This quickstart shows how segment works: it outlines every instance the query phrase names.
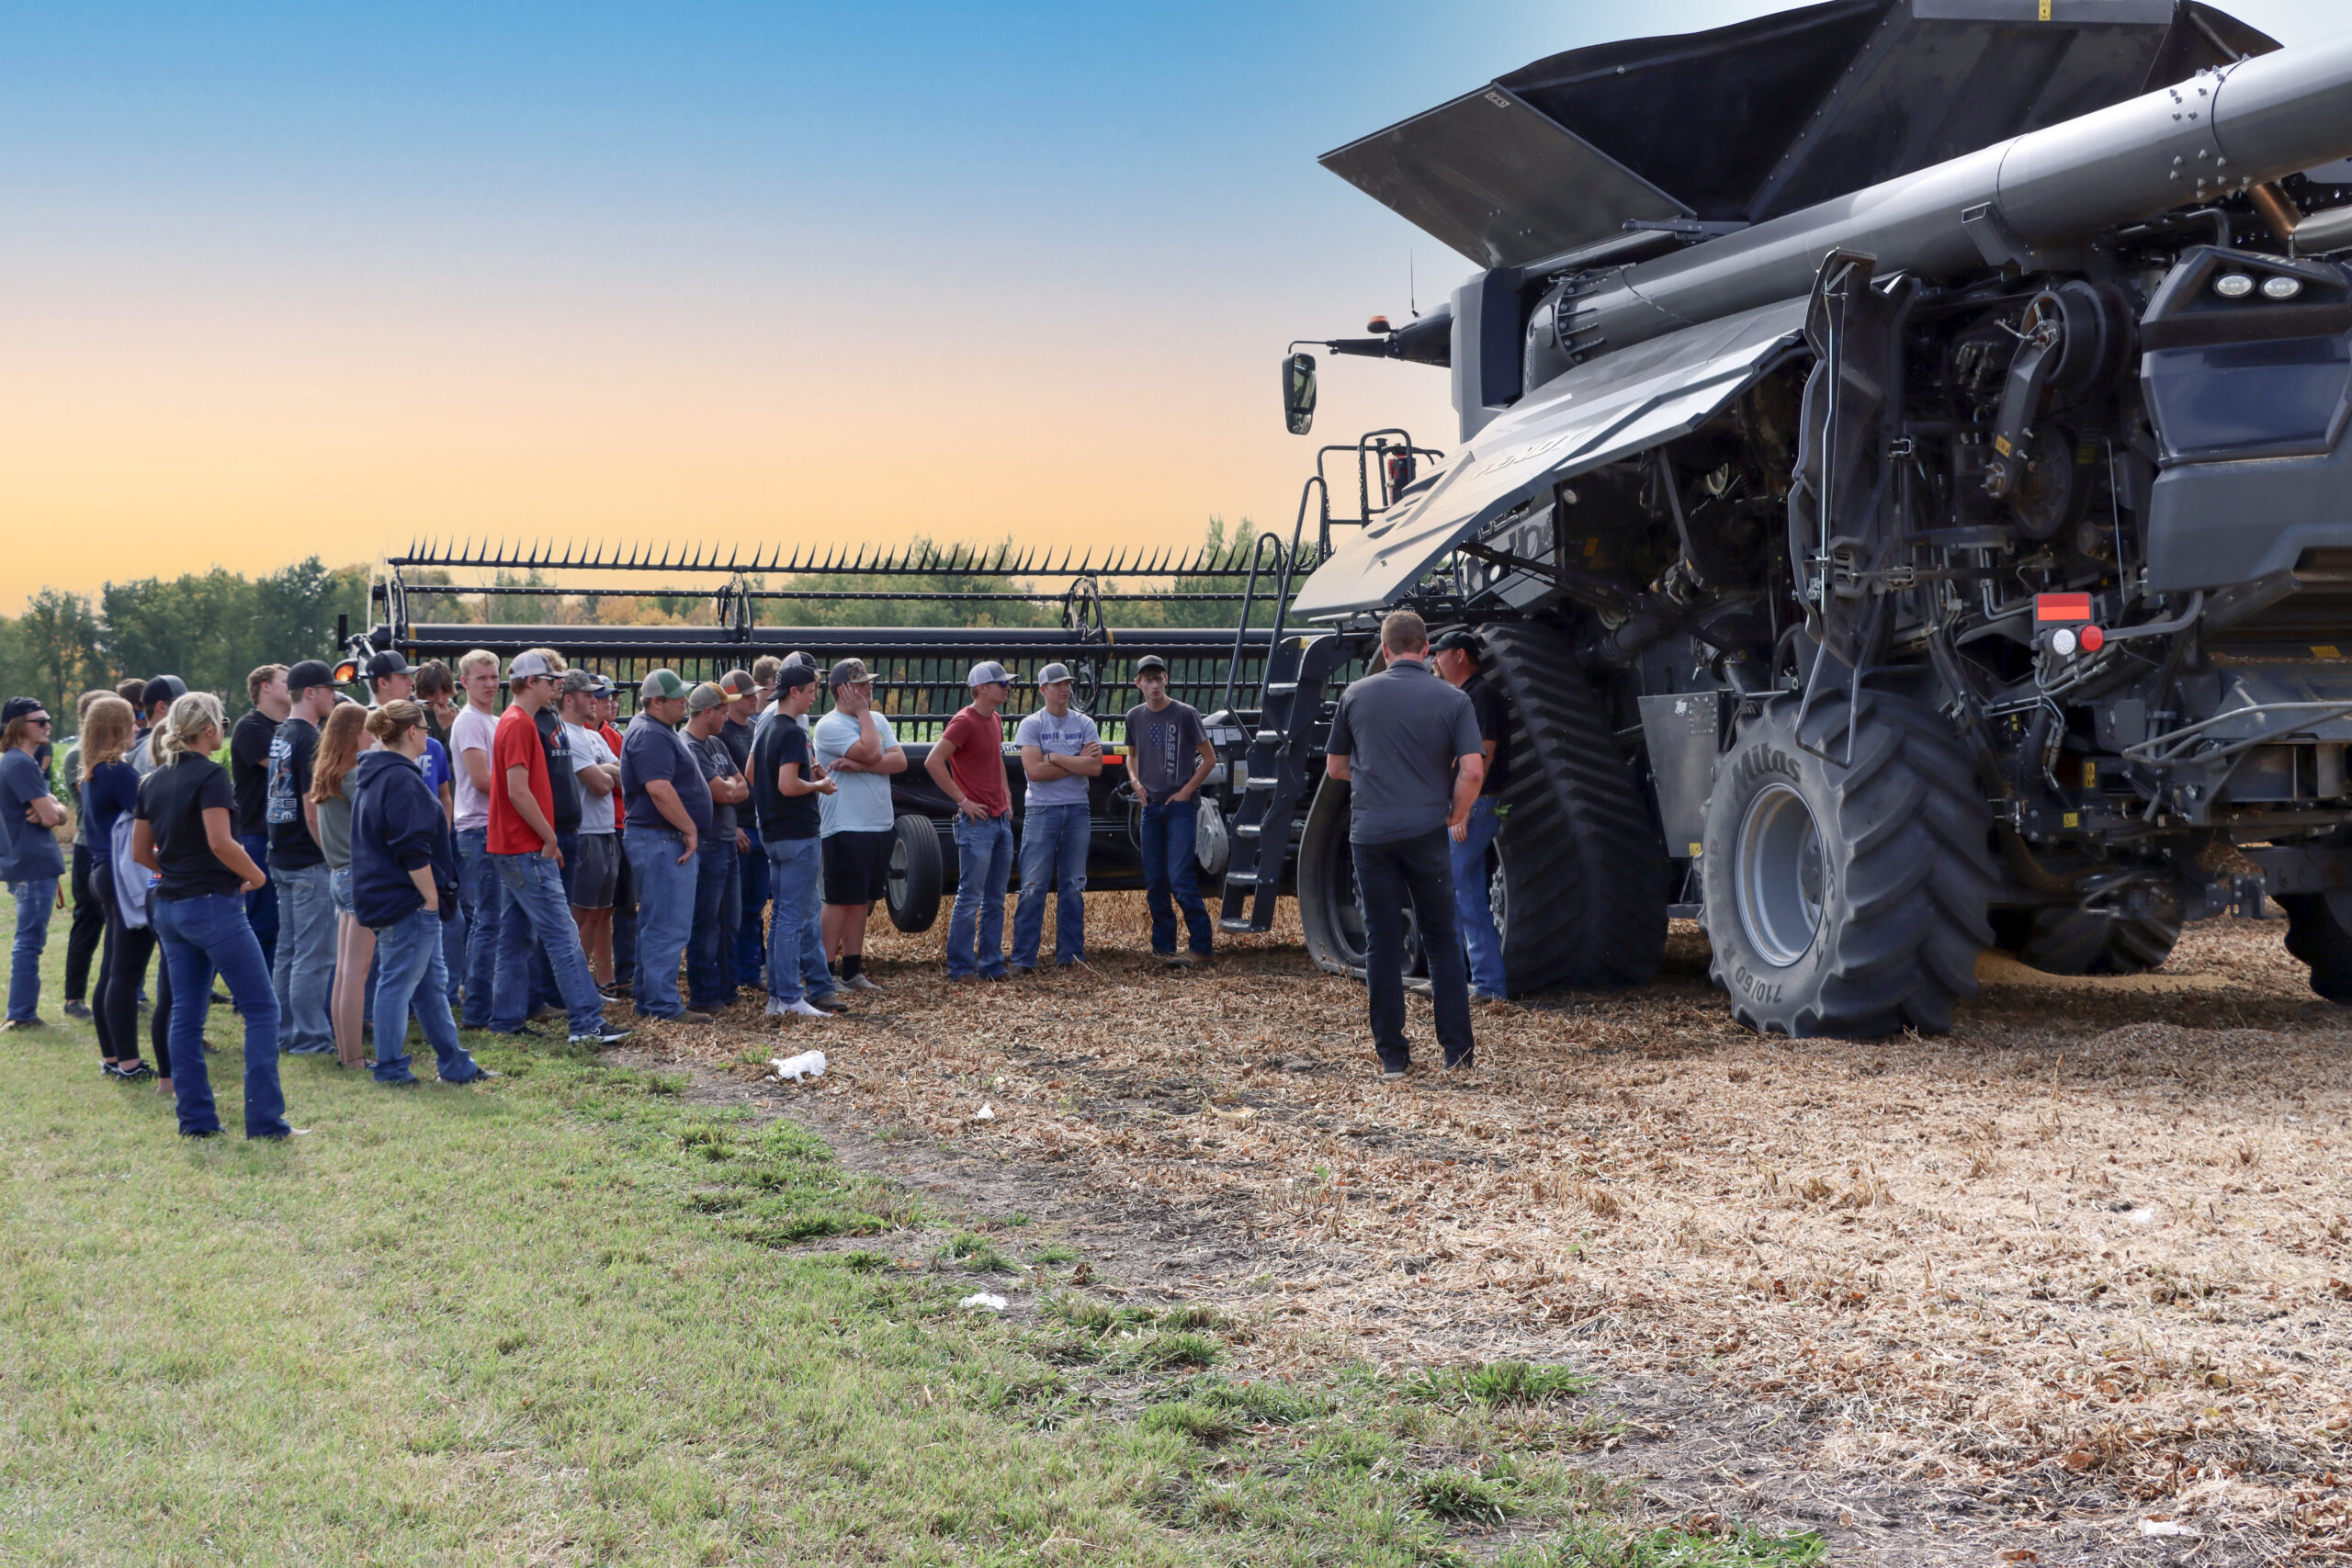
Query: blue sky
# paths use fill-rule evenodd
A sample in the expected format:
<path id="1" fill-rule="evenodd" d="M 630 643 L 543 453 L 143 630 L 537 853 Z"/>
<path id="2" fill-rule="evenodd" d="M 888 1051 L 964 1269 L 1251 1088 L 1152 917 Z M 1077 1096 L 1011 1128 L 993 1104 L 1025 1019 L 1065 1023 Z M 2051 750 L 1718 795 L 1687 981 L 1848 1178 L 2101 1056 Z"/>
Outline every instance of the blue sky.
<path id="1" fill-rule="evenodd" d="M 1711 27 L 1765 8 L 1688 0 L 1645 6 L 1373 4 L 1265 6 L 103 6 L 0 7 L 0 298 L 12 350 L 0 375 L 0 491 L 28 577 L 86 589 L 130 570 L 268 569 L 304 553 L 362 561 L 423 530 L 774 539 L 1023 535 L 1057 543 L 1195 536 L 1209 515 L 1287 520 L 1309 454 L 1278 429 L 1274 360 L 1289 337 L 1357 331 L 1369 310 L 1403 311 L 1409 254 L 1427 304 L 1467 265 L 1316 165 L 1315 155 L 1546 53 L 1615 36 Z M 1320 436 L 1403 420 L 1435 434 L 1447 423 L 1441 374 L 1352 362 L 1329 375 Z M 2233 8 L 2291 43 L 2346 24 L 2340 6 L 2278 0 Z"/>

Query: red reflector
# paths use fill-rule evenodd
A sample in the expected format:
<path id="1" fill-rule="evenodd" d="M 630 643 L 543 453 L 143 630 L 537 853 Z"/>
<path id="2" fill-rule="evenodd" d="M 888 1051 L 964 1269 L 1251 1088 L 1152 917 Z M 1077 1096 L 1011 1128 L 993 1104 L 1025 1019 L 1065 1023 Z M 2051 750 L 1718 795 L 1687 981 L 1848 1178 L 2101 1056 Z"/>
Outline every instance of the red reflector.
<path id="1" fill-rule="evenodd" d="M 2079 646 L 2085 652 L 2098 652 L 2104 645 L 2104 631 L 2095 624 L 2084 627 L 2078 635 Z"/>
<path id="2" fill-rule="evenodd" d="M 2036 621 L 2042 624 L 2088 621 L 2092 615 L 2090 595 L 2086 593 L 2043 593 L 2036 596 Z"/>

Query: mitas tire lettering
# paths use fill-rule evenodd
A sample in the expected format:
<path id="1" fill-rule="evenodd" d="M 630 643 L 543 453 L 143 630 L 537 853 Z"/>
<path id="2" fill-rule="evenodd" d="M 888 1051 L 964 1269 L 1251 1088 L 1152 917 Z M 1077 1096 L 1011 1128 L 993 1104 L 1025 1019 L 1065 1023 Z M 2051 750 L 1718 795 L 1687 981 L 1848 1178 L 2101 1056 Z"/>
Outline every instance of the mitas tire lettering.
<path id="1" fill-rule="evenodd" d="M 1735 1017 L 1761 1033 L 1868 1038 L 1908 1028 L 1930 1033 L 1950 1028 L 1954 1000 L 1974 994 L 1975 955 L 1990 938 L 1986 909 L 1996 879 L 1989 847 L 1989 814 L 1969 758 L 1942 716 L 1920 702 L 1868 691 L 1853 701 L 1838 694 L 1815 702 L 1798 736 L 1796 697 L 1774 696 L 1744 720 L 1720 764 L 1706 810 L 1700 870 L 1712 976 L 1728 995 Z M 1762 955 L 1745 931 L 1738 896 L 1743 824 L 1759 794 L 1792 791 L 1812 817 L 1819 837 L 1818 924 L 1809 943 L 1785 965 Z"/>

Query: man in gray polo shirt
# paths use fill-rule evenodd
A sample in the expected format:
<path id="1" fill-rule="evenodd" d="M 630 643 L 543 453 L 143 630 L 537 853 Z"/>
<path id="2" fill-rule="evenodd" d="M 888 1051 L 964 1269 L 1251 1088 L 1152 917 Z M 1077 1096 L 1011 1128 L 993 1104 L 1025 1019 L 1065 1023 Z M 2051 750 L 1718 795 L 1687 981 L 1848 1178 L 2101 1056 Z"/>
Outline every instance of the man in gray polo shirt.
<path id="1" fill-rule="evenodd" d="M 1351 844 L 1366 925 L 1366 974 L 1371 1024 L 1384 1078 L 1401 1078 L 1408 1065 L 1403 985 L 1404 913 L 1409 900 L 1422 938 L 1435 1004 L 1437 1033 L 1448 1068 L 1472 1065 L 1474 1042 L 1451 874 L 1451 829 L 1467 820 L 1484 781 L 1485 759 L 1476 711 L 1469 698 L 1430 671 L 1426 626 L 1419 614 L 1400 610 L 1386 616 L 1381 630 L 1386 669 L 1351 684 L 1341 697 L 1329 734 L 1327 773 L 1351 785 Z"/>

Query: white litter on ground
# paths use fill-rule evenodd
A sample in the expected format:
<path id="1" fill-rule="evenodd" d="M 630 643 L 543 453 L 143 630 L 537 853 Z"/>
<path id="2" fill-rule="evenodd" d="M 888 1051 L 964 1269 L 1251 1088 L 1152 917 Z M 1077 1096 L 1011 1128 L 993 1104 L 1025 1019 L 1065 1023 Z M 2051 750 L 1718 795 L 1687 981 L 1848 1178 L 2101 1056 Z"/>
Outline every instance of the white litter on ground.
<path id="1" fill-rule="evenodd" d="M 973 1119 L 977 1121 L 990 1121 L 994 1119 L 994 1112 L 989 1104 L 984 1103 L 975 1114 Z"/>
<path id="2" fill-rule="evenodd" d="M 1007 1298 L 984 1292 L 975 1293 L 963 1299 L 958 1304 L 965 1308 L 984 1308 L 989 1310 L 1001 1312 L 1008 1306 Z"/>
<path id="3" fill-rule="evenodd" d="M 823 1052 L 812 1050 L 788 1058 L 777 1058 L 771 1062 L 779 1080 L 799 1081 L 822 1075 L 826 1071 L 827 1060 Z"/>
<path id="4" fill-rule="evenodd" d="M 2189 1537 L 2199 1533 L 2187 1524 L 2177 1520 L 2150 1518 L 2143 1518 L 2137 1524 L 2141 1534 L 2147 1537 Z"/>

